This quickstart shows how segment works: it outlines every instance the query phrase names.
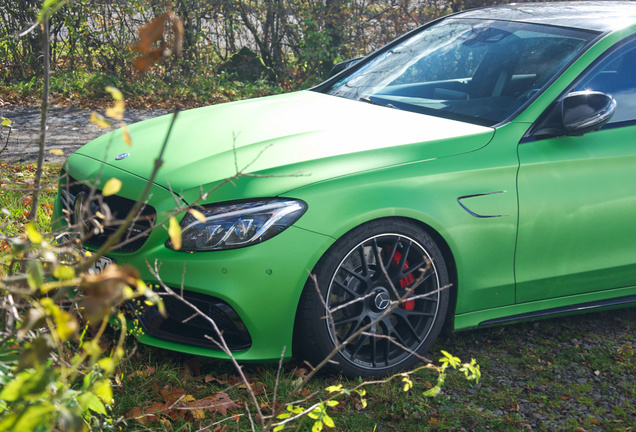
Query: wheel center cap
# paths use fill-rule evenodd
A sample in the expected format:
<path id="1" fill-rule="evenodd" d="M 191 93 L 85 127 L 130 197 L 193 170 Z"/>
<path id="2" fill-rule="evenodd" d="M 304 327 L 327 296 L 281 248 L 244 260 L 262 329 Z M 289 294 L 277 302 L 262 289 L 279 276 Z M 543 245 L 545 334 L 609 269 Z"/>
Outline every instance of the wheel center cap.
<path id="1" fill-rule="evenodd" d="M 374 304 L 376 308 L 380 311 L 384 310 L 389 306 L 390 302 L 390 298 L 389 294 L 385 291 L 380 291 L 376 293 L 374 300 Z"/>

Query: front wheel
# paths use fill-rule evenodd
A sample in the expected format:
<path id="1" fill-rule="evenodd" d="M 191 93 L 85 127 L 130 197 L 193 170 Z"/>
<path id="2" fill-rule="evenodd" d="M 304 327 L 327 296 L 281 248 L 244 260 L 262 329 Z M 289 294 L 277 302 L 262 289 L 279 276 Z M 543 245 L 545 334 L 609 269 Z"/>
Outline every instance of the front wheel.
<path id="1" fill-rule="evenodd" d="M 431 347 L 440 332 L 447 312 L 449 299 L 449 275 L 442 253 L 431 237 L 415 223 L 401 219 L 376 220 L 360 226 L 339 239 L 321 259 L 314 270 L 316 280 L 310 279 L 304 289 L 297 316 L 297 344 L 305 357 L 315 366 L 320 362 L 338 345 L 341 349 L 328 367 L 351 377 L 383 377 L 412 367 Z M 400 304 L 399 298 L 409 294 Z M 363 328 L 364 333 L 353 336 Z"/>

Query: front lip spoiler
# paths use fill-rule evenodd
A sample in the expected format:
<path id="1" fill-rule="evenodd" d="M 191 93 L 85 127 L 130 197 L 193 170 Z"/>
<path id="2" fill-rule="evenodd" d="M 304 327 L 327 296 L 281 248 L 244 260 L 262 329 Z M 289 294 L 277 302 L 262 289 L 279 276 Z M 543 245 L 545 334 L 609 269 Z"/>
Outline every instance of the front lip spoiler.
<path id="1" fill-rule="evenodd" d="M 602 308 L 624 306 L 632 303 L 636 305 L 636 295 L 631 295 L 611 299 L 588 302 L 572 305 L 519 314 L 480 322 L 477 326 L 487 326 L 519 321 L 523 321 L 537 319 L 567 313 L 578 313 Z"/>

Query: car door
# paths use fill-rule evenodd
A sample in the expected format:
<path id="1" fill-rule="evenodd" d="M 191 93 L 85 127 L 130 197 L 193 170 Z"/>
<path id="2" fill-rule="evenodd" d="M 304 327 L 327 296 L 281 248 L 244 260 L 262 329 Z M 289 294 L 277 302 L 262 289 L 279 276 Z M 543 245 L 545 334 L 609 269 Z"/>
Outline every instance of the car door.
<path id="1" fill-rule="evenodd" d="M 518 178 L 519 222 L 515 269 L 517 303 L 546 299 L 636 285 L 636 43 L 633 38 L 616 46 L 591 66 L 566 93 L 574 91 L 595 90 L 611 94 L 617 102 L 615 115 L 602 129 L 579 136 L 563 136 L 547 138 L 529 136 L 518 145 L 520 164 Z"/>

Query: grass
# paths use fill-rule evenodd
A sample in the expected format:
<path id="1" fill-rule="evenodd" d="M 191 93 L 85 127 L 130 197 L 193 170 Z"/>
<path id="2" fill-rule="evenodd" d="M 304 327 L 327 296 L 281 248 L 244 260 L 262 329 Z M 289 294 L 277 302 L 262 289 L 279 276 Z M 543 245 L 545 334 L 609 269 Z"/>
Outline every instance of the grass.
<path id="1" fill-rule="evenodd" d="M 336 430 L 396 431 L 479 430 L 513 431 L 529 429 L 543 431 L 562 430 L 579 431 L 583 430 L 634 431 L 636 384 L 636 358 L 632 348 L 623 347 L 636 329 L 636 310 L 632 308 L 482 330 L 453 333 L 438 342 L 436 350 L 444 349 L 467 361 L 473 356 L 482 367 L 483 375 L 480 384 L 468 383 L 460 373 L 447 378 L 444 394 L 436 398 L 427 398 L 421 395 L 437 379 L 435 374 L 420 372 L 415 375 L 416 388 L 407 393 L 403 391 L 400 380 L 368 387 L 367 408 L 362 409 L 358 395 L 346 396 L 340 404 L 329 411 L 336 423 Z M 229 363 L 189 356 L 139 345 L 136 354 L 120 367 L 121 386 L 116 389 L 115 417 L 127 419 L 120 424 L 123 430 L 197 430 L 233 415 L 241 416 L 226 423 L 226 430 L 251 431 L 244 408 L 230 409 L 226 414 L 206 412 L 200 419 L 179 416 L 169 411 L 162 421 L 147 419 L 144 424 L 130 418 L 135 407 L 143 410 L 166 403 L 165 395 L 172 393 L 189 395 L 198 400 L 223 391 L 240 406 L 250 402 L 246 390 L 235 385 L 236 375 Z M 277 369 L 272 365 L 245 365 L 244 369 L 259 392 L 258 398 L 263 408 L 271 405 Z M 311 401 L 325 396 L 324 388 L 339 382 L 351 387 L 358 383 L 338 376 L 322 375 L 313 380 L 304 394 L 318 393 Z M 277 393 L 284 396 L 303 372 L 302 364 L 293 362 L 284 366 Z M 307 419 L 295 425 L 297 431 L 311 431 L 311 422 Z"/>
<path id="2" fill-rule="evenodd" d="M 0 217 L 0 234 L 9 237 L 24 235 L 24 226 L 28 221 L 28 216 L 31 210 L 33 186 L 35 181 L 37 167 L 33 164 L 8 164 L 0 161 L 0 209 L 4 209 Z M 40 232 L 50 232 L 50 221 L 57 185 L 57 178 L 61 166 L 47 163 L 44 167 L 41 181 L 42 189 L 39 197 L 40 203 L 37 214 L 37 227 Z"/>
<path id="3" fill-rule="evenodd" d="M 33 164 L 21 165 L 11 165 L 0 161 L 0 275 L 5 273 L 5 265 L 12 259 L 10 254 L 12 239 L 24 240 L 26 236 L 26 227 L 32 207 L 32 195 L 37 169 Z M 61 166 L 50 164 L 46 164 L 43 170 L 41 184 L 42 189 L 39 195 L 39 205 L 37 210 L 36 227 L 39 232 L 45 233 L 51 230 L 50 223 L 57 186 L 57 178 Z"/>

